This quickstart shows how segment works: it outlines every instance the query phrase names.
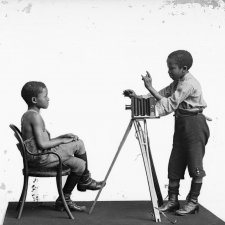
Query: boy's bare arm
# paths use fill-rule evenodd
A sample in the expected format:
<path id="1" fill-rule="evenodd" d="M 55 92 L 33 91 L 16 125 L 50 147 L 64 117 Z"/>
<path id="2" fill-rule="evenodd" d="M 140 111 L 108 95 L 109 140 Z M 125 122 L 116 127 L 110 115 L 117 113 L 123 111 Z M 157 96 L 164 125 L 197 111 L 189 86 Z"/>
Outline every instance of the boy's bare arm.
<path id="1" fill-rule="evenodd" d="M 70 137 L 61 137 L 53 139 L 49 139 L 49 136 L 48 136 L 43 124 L 43 121 L 40 115 L 38 114 L 34 114 L 32 118 L 32 122 L 31 123 L 35 139 L 37 143 L 37 146 L 41 149 L 48 149 L 57 146 L 61 144 L 68 143 L 74 140 L 74 138 Z"/>
<path id="2" fill-rule="evenodd" d="M 79 140 L 79 137 L 76 135 L 72 133 L 66 133 L 68 134 L 64 134 L 59 136 L 53 139 L 62 138 L 73 138 L 75 140 Z"/>

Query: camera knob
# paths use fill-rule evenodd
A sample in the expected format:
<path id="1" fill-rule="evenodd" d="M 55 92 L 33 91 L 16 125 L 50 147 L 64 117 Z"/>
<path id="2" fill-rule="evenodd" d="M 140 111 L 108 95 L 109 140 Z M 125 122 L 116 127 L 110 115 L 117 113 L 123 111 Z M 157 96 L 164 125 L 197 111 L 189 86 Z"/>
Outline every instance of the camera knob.
<path id="1" fill-rule="evenodd" d="M 127 110 L 131 110 L 131 105 L 125 105 L 125 109 Z"/>

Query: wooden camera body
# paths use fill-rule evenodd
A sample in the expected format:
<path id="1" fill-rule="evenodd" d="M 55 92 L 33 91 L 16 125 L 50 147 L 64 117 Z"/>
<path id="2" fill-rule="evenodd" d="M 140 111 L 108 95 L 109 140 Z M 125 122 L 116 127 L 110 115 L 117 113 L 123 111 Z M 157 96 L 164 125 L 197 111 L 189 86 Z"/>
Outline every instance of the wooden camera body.
<path id="1" fill-rule="evenodd" d="M 131 100 L 131 105 L 126 105 L 126 110 L 131 110 L 131 114 L 132 118 L 159 118 L 159 116 L 157 114 L 155 106 L 156 104 L 156 100 L 154 97 L 144 98 L 136 97 L 132 97 Z"/>

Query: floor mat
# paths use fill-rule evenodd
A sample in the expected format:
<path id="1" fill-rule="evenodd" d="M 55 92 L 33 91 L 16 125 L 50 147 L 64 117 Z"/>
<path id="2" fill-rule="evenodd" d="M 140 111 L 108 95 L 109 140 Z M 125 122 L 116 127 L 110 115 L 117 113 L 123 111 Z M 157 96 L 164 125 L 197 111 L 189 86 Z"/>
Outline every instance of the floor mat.
<path id="1" fill-rule="evenodd" d="M 22 216 L 20 220 L 16 219 L 17 212 L 16 209 L 17 202 L 10 202 L 8 206 L 5 218 L 3 225 L 73 225 L 136 225 L 147 225 L 156 224 L 154 217 L 152 213 L 151 201 L 98 201 L 91 215 L 83 212 L 72 212 L 75 218 L 74 220 L 69 219 L 66 212 L 59 212 L 54 209 L 54 202 L 26 202 L 23 211 Z M 196 225 L 225 225 L 223 221 L 217 217 L 204 207 L 200 205 L 200 209 L 198 214 L 196 214 L 185 216 L 175 216 L 174 213 L 167 213 L 166 216 L 172 221 L 170 222 L 168 219 L 161 214 L 161 222 L 157 224 L 172 224 L 171 222 L 177 222 L 175 224 Z M 86 205 L 89 209 L 93 202 L 77 202 L 78 205 Z"/>

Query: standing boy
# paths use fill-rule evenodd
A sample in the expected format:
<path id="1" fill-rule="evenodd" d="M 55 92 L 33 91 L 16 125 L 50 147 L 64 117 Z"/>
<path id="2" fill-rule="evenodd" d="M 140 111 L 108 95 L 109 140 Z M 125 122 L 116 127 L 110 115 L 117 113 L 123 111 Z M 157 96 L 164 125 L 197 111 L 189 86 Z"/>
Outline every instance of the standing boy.
<path id="1" fill-rule="evenodd" d="M 158 92 L 152 87 L 152 79 L 148 71 L 146 75 L 141 77 L 150 95 L 155 97 L 157 101 L 156 108 L 160 116 L 164 116 L 169 114 L 174 111 L 175 113 L 175 130 L 173 138 L 173 146 L 169 161 L 168 170 L 169 185 L 168 190 L 169 201 L 159 208 L 163 212 L 167 212 L 176 211 L 176 215 L 185 215 L 194 213 L 199 211 L 198 198 L 202 184 L 203 177 L 205 176 L 205 172 L 203 168 L 203 158 L 205 151 L 205 146 L 207 143 L 209 136 L 209 129 L 205 117 L 202 113 L 204 109 L 207 106 L 203 98 L 201 87 L 199 83 L 193 75 L 189 71 L 192 65 L 193 61 L 191 54 L 187 51 L 183 50 L 173 51 L 168 57 L 167 60 L 168 71 L 169 75 L 173 81 L 170 85 Z M 192 179 L 190 191 L 187 196 L 185 204 L 180 208 L 178 199 L 180 179 L 184 179 L 185 168 L 188 167 L 189 174 Z M 136 96 L 135 92 L 131 90 L 125 90 L 129 97 Z"/>
<path id="2" fill-rule="evenodd" d="M 104 185 L 103 182 L 98 182 L 92 179 L 89 172 L 87 162 L 87 157 L 85 147 L 83 141 L 73 134 L 65 134 L 55 138 L 50 138 L 50 135 L 46 129 L 44 121 L 40 114 L 40 109 L 47 109 L 49 104 L 48 91 L 44 83 L 35 81 L 32 81 L 25 84 L 22 89 L 21 94 L 28 106 L 28 110 L 23 115 L 21 121 L 21 125 L 22 137 L 27 150 L 33 153 L 39 153 L 47 151 L 52 151 L 58 153 L 60 156 L 64 165 L 68 166 L 71 170 L 71 172 L 68 176 L 63 189 L 64 196 L 69 208 L 75 211 L 85 211 L 87 207 L 75 205 L 77 204 L 69 198 L 76 184 L 79 191 L 94 190 L 99 190 Z M 37 157 L 28 155 L 28 165 L 35 167 L 52 167 L 58 164 L 58 158 L 52 154 Z M 64 210 L 62 199 L 58 197 L 55 204 L 57 210 Z"/>

